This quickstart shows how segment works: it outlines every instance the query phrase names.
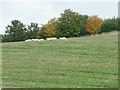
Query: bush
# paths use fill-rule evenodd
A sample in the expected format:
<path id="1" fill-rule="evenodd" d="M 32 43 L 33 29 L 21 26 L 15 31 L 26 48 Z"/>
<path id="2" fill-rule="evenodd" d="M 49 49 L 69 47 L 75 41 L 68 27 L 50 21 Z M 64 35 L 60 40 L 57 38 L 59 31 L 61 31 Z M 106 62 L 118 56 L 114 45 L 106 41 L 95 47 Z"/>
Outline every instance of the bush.
<path id="1" fill-rule="evenodd" d="M 113 17 L 115 18 L 109 19 L 104 20 L 104 22 L 101 28 L 101 32 L 106 32 L 115 31 L 119 31 L 118 22 L 118 18 L 117 18 Z"/>

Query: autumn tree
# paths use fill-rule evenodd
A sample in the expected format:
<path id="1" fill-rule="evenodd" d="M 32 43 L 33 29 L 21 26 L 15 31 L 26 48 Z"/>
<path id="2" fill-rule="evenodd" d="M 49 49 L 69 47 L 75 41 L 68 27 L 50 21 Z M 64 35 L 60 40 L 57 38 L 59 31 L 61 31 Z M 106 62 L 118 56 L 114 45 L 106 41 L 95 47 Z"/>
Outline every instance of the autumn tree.
<path id="1" fill-rule="evenodd" d="M 41 30 L 42 30 L 44 31 L 39 31 L 44 34 L 45 38 L 46 38 L 50 37 L 48 38 L 52 37 L 56 37 L 56 34 L 57 30 L 56 25 L 57 19 L 55 18 L 50 20 L 49 19 L 48 23 L 42 26 Z"/>
<path id="2" fill-rule="evenodd" d="M 85 28 L 86 26 L 86 31 L 92 34 L 96 34 L 96 33 L 100 32 L 100 29 L 103 23 L 103 20 L 97 16 L 93 16 L 89 17 L 86 23 Z"/>

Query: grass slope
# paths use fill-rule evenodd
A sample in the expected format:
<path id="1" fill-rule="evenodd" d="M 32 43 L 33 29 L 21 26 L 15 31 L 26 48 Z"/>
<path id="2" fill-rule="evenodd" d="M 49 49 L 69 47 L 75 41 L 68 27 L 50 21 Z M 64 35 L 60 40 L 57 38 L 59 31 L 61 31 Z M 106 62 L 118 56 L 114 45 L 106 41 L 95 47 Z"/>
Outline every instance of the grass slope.
<path id="1" fill-rule="evenodd" d="M 41 88 L 70 87 L 90 88 L 103 87 L 111 87 L 113 88 L 118 87 L 118 37 L 118 33 L 116 32 L 112 32 L 112 33 L 101 35 L 76 38 L 70 38 L 65 41 L 60 40 L 54 41 L 31 42 L 26 43 L 24 42 L 3 43 L 2 45 L 3 55 L 2 59 L 3 67 L 3 73 L 2 77 L 3 81 L 3 87 L 15 87 L 20 88 L 18 87 L 29 88 Z"/>

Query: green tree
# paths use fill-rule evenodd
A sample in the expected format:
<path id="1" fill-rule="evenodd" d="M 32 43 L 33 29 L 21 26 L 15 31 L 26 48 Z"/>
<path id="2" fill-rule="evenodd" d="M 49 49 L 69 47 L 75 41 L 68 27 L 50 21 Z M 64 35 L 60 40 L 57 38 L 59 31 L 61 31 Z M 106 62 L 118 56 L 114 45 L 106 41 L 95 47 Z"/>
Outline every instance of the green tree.
<path id="1" fill-rule="evenodd" d="M 37 23 L 30 23 L 32 24 L 28 25 L 27 32 L 27 38 L 32 39 L 33 38 L 37 38 L 37 33 L 39 32 L 40 28 Z"/>
<path id="2" fill-rule="evenodd" d="M 18 20 L 13 20 L 12 22 L 11 20 L 11 25 L 9 25 L 5 28 L 8 29 L 4 32 L 7 33 L 5 35 L 6 41 L 12 42 L 17 41 L 22 41 L 26 39 L 27 38 L 26 35 L 26 30 L 25 25 Z M 3 39 L 4 39 L 4 38 L 3 37 Z"/>
<path id="3" fill-rule="evenodd" d="M 41 39 L 45 39 L 46 38 L 42 29 L 41 27 L 41 31 L 40 29 L 37 34 L 37 38 Z"/>
<path id="4" fill-rule="evenodd" d="M 88 17 L 88 15 L 80 15 L 80 27 L 79 25 L 80 29 L 80 36 L 84 36 L 88 34 L 88 33 L 85 29 L 85 25 L 87 21 Z"/>
<path id="5" fill-rule="evenodd" d="M 70 9 L 65 9 L 63 14 L 62 12 L 61 15 L 61 16 L 58 20 L 58 26 L 57 24 L 58 32 L 59 36 L 72 37 L 76 37 L 80 35 L 80 15 L 78 13 L 74 12 Z"/>
<path id="6" fill-rule="evenodd" d="M 101 32 L 105 32 L 116 31 L 120 31 L 120 29 L 118 23 L 118 18 L 114 18 L 116 17 L 110 19 L 109 17 L 109 19 L 105 19 L 104 22 L 103 26 L 102 24 Z"/>

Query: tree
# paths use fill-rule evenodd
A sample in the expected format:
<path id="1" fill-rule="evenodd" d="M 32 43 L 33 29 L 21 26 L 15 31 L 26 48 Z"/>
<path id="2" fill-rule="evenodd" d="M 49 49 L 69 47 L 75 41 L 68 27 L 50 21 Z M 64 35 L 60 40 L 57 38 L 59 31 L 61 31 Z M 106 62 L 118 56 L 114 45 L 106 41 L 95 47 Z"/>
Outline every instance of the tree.
<path id="1" fill-rule="evenodd" d="M 11 25 L 9 25 L 5 28 L 8 30 L 5 31 L 6 35 L 5 33 L 6 42 L 7 40 L 11 42 L 18 41 L 22 41 L 26 39 L 27 38 L 26 35 L 26 30 L 25 25 L 18 20 L 13 20 L 12 22 L 11 20 Z"/>
<path id="2" fill-rule="evenodd" d="M 32 24 L 28 25 L 27 32 L 27 38 L 32 39 L 33 38 L 37 38 L 37 34 L 40 29 L 40 28 L 37 23 L 30 23 Z"/>
<path id="3" fill-rule="evenodd" d="M 88 16 L 86 15 L 80 15 L 80 27 L 79 25 L 80 29 L 80 36 L 84 36 L 88 34 L 86 30 L 85 29 L 85 25 L 88 18 Z"/>
<path id="4" fill-rule="evenodd" d="M 103 23 L 103 20 L 97 16 L 93 16 L 89 17 L 86 23 L 85 28 L 86 26 L 86 31 L 92 34 L 96 34 L 96 33 L 100 32 L 100 29 Z"/>
<path id="5" fill-rule="evenodd" d="M 50 20 L 49 19 L 48 23 L 42 26 L 41 30 L 44 30 L 42 31 L 44 32 L 40 31 L 42 35 L 43 32 L 45 38 L 56 37 L 57 35 L 57 30 L 56 26 L 57 20 L 58 19 L 54 18 Z"/>
<path id="6" fill-rule="evenodd" d="M 76 37 L 80 35 L 80 15 L 78 13 L 74 12 L 70 9 L 65 9 L 63 14 L 62 12 L 61 15 L 61 16 L 58 20 L 58 26 L 57 24 L 58 31 L 59 33 L 58 32 L 59 36 L 72 37 Z"/>
<path id="7" fill-rule="evenodd" d="M 37 38 L 41 39 L 45 39 L 46 38 L 42 29 L 40 30 L 39 30 L 37 34 Z"/>
<path id="8" fill-rule="evenodd" d="M 54 26 L 53 27 L 51 23 L 49 23 L 44 26 L 44 31 L 45 37 L 49 38 L 47 37 L 51 38 L 49 37 L 55 37 L 55 33 Z"/>
<path id="9" fill-rule="evenodd" d="M 106 32 L 115 31 L 119 31 L 120 29 L 118 23 L 118 18 L 114 18 L 116 17 L 110 19 L 109 17 L 109 19 L 105 19 L 101 29 L 101 32 Z"/>
<path id="10" fill-rule="evenodd" d="M 3 35 L 1 33 L 0 35 L 0 42 L 1 44 L 2 40 Z"/>

